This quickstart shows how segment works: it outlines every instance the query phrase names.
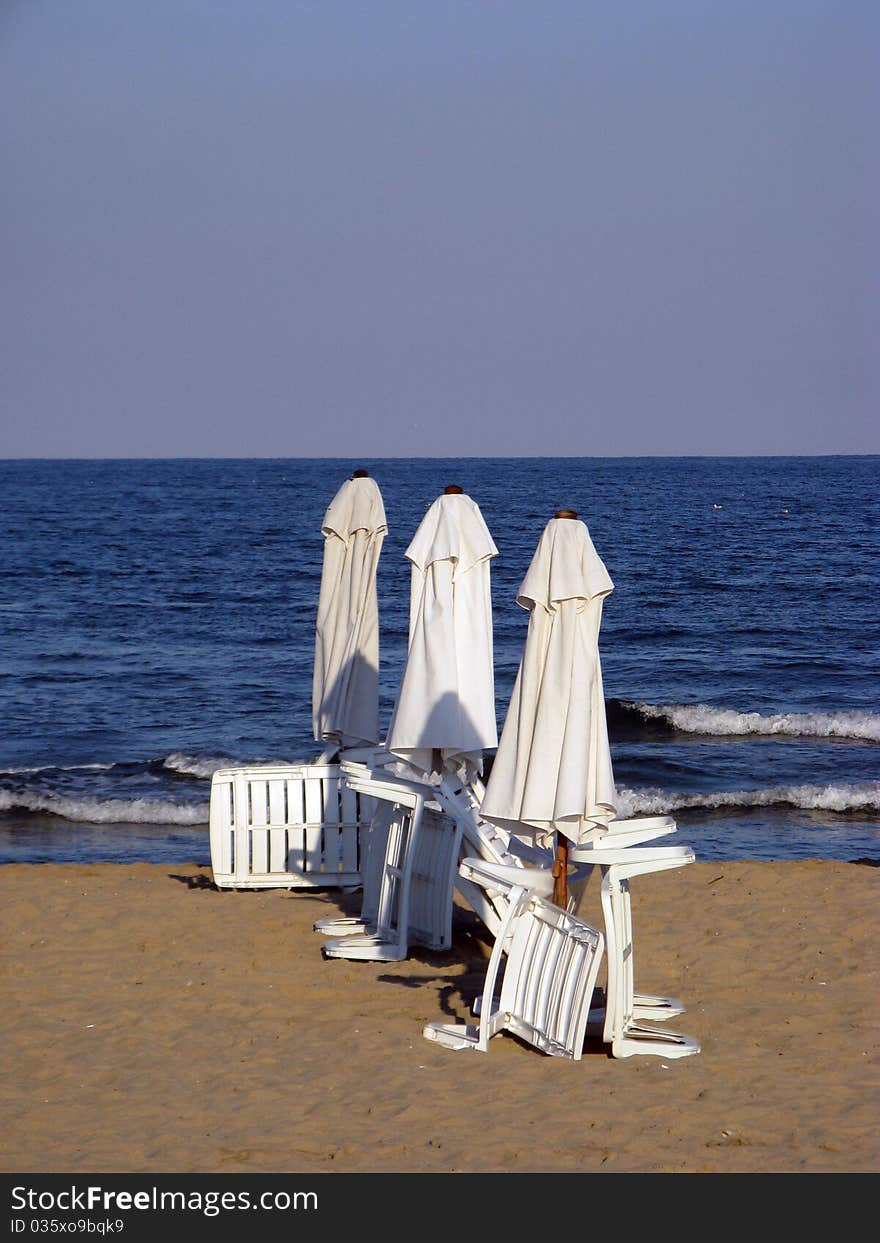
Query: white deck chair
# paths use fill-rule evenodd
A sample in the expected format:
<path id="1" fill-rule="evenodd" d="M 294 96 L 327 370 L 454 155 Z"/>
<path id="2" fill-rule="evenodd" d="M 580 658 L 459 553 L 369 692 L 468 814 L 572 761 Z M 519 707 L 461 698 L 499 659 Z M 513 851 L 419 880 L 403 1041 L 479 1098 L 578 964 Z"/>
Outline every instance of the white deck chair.
<path id="1" fill-rule="evenodd" d="M 379 807 L 370 830 L 369 855 L 369 884 L 365 885 L 364 905 L 355 929 L 348 921 L 318 921 L 316 931 L 343 933 L 325 942 L 322 948 L 325 957 L 375 961 L 394 961 L 406 958 L 410 943 L 438 950 L 449 949 L 452 938 L 452 892 L 462 826 L 435 806 L 426 805 L 426 789 L 421 785 L 380 776 L 349 774 L 345 781 L 355 790 L 374 799 Z"/>
<path id="2" fill-rule="evenodd" d="M 451 1049 L 488 1052 L 490 1038 L 506 1029 L 550 1056 L 579 1060 L 582 1054 L 590 1007 L 603 948 L 602 934 L 571 913 L 560 909 L 530 886 L 516 882 L 527 877 L 528 869 L 487 863 L 483 860 L 466 858 L 460 865 L 470 881 L 492 887 L 508 885 L 506 911 L 487 968 L 476 1025 L 431 1023 L 423 1028 L 424 1037 Z M 528 878 L 538 885 L 546 885 L 546 878 L 539 872 Z M 498 976 L 502 974 L 500 993 L 496 996 Z"/>
<path id="3" fill-rule="evenodd" d="M 536 866 L 543 866 L 549 856 L 522 843 L 517 854 L 509 847 L 510 835 L 480 820 L 477 809 L 480 793 L 447 777 L 438 785 L 398 777 L 383 767 L 384 763 L 399 764 L 397 756 L 379 752 L 372 765 L 361 760 L 344 759 L 340 765 L 341 779 L 364 798 L 368 782 L 370 790 L 389 795 L 401 781 L 421 792 L 431 805 L 428 823 L 433 827 L 434 803 L 460 828 L 458 859 L 448 860 L 444 851 L 440 883 L 434 885 L 434 896 L 445 891 L 446 868 L 451 866 L 453 887 L 457 887 L 469 905 L 494 934 L 506 914 L 506 900 L 493 891 L 489 892 L 456 873 L 456 864 L 463 855 L 476 852 L 487 861 L 522 867 L 528 859 Z M 362 867 L 363 901 L 360 915 L 353 917 L 329 917 L 314 924 L 316 930 L 333 937 L 362 934 L 375 928 L 378 915 L 379 890 L 387 841 L 387 799 L 385 809 L 362 836 Z M 451 925 L 452 891 L 448 890 L 448 917 Z M 424 875 L 424 868 L 418 868 L 420 880 Z"/>
<path id="4" fill-rule="evenodd" d="M 589 1024 L 601 1027 L 603 1040 L 611 1045 L 613 1057 L 621 1058 L 642 1053 L 676 1059 L 698 1053 L 701 1046 L 694 1038 L 651 1023 L 682 1013 L 684 1007 L 679 999 L 634 993 L 634 950 L 630 882 L 633 877 L 683 867 L 695 861 L 694 852 L 687 846 L 660 846 L 604 849 L 574 847 L 569 856 L 575 863 L 599 868 L 602 876 L 601 897 L 606 939 L 607 965 L 606 1006 L 592 1011 Z"/>
<path id="5" fill-rule="evenodd" d="M 464 829 L 462 845 L 465 854 L 472 853 L 491 862 L 522 864 L 528 866 L 552 866 L 552 855 L 528 840 L 491 824 L 481 817 L 480 806 L 486 789 L 480 778 L 465 782 L 447 769 L 437 784 L 419 781 L 410 775 L 403 779 L 423 785 L 444 807 L 451 816 L 463 819 Z M 669 814 L 611 821 L 605 833 L 592 844 L 597 850 L 607 846 L 628 846 L 641 844 L 675 832 L 677 823 Z M 350 753 L 342 758 L 340 764 L 343 773 L 352 776 L 360 774 L 392 781 L 398 779 L 386 766 L 400 764 L 398 757 L 379 747 L 367 753 Z"/>
<path id="6" fill-rule="evenodd" d="M 309 764 L 243 767 L 217 770 L 212 777 L 209 813 L 211 860 L 215 883 L 221 888 L 235 889 L 356 887 L 361 884 L 361 839 L 370 822 L 373 810 L 371 802 L 344 782 L 339 764 Z"/>

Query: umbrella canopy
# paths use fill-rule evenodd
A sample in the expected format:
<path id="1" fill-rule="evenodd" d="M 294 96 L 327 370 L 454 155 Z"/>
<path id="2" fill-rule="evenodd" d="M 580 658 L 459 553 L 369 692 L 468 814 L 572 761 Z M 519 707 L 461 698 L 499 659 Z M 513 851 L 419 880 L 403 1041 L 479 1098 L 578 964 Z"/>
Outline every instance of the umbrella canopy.
<path id="1" fill-rule="evenodd" d="M 379 642 L 376 573 L 382 545 L 387 529 L 383 500 L 377 484 L 363 472 L 344 482 L 328 507 L 323 521 L 324 553 L 317 618 L 313 688 L 313 737 L 344 747 L 378 743 L 378 678 Z"/>
<path id="2" fill-rule="evenodd" d="M 477 504 L 453 484 L 430 506 L 405 554 L 411 564 L 411 587 L 408 655 L 386 742 L 387 749 L 427 775 L 452 767 L 466 780 L 482 772 L 482 751 L 497 745 L 494 688 L 490 563 L 498 552 Z"/>
<path id="3" fill-rule="evenodd" d="M 554 518 L 547 524 L 517 596 L 517 602 L 530 613 L 526 642 L 496 756 L 481 807 L 484 818 L 520 836 L 534 837 L 543 845 L 551 845 L 560 836 L 580 844 L 601 833 L 616 814 L 616 798 L 609 744 L 598 644 L 603 601 L 614 586 L 592 542 L 586 525 L 571 511 L 559 511 L 570 516 Z"/>

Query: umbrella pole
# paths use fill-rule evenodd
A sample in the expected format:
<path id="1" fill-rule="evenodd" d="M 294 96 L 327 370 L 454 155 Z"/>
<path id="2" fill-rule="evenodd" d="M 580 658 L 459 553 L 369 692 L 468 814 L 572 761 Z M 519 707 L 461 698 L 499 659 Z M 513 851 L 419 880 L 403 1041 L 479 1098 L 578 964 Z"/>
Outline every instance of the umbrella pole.
<path id="1" fill-rule="evenodd" d="M 568 903 L 568 889 L 567 882 L 569 842 L 564 835 L 557 832 L 556 837 L 556 853 L 553 868 L 554 884 L 553 903 L 566 911 Z M 556 511 L 555 519 L 564 519 L 575 520 L 579 517 L 577 511 L 569 508 L 563 508 Z"/>
<path id="2" fill-rule="evenodd" d="M 567 882 L 569 842 L 564 835 L 557 833 L 556 838 L 556 851 L 553 869 L 554 884 L 553 897 L 554 904 L 564 910 L 568 908 L 568 889 Z"/>

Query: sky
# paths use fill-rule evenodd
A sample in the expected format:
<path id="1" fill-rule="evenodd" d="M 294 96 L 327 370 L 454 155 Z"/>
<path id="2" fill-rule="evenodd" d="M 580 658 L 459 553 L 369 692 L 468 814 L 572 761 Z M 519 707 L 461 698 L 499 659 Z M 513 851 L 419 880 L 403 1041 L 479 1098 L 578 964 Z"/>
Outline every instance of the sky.
<path id="1" fill-rule="evenodd" d="M 880 5 L 874 0 L 145 0 L 141 0 L 0 0 L 0 458 L 754 455 L 880 452 L 876 329 L 879 321 L 877 120 L 880 115 Z"/>

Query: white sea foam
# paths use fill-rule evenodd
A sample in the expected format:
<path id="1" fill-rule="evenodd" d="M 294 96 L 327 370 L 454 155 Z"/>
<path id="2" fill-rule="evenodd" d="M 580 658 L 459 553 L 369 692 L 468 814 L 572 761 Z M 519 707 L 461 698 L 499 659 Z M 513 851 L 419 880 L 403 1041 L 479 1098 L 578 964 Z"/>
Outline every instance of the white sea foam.
<path id="1" fill-rule="evenodd" d="M 858 711 L 764 714 L 757 712 L 742 712 L 699 704 L 652 704 L 629 701 L 622 706 L 639 713 L 643 718 L 664 720 L 680 731 L 718 736 L 771 735 L 827 738 L 836 737 L 880 742 L 880 714 Z"/>
<path id="2" fill-rule="evenodd" d="M 208 822 L 207 806 L 202 803 L 174 803 L 152 799 L 105 799 L 56 796 L 31 792 L 0 791 L 0 812 L 21 809 L 33 812 L 44 812 L 69 820 L 96 824 L 109 823 L 135 823 L 161 825 L 196 825 Z"/>
<path id="3" fill-rule="evenodd" d="M 743 790 L 688 794 L 658 789 L 633 789 L 618 788 L 618 815 L 621 819 L 636 815 L 665 814 L 688 808 L 754 808 L 785 805 L 804 810 L 875 813 L 880 810 L 880 780 L 855 783 L 790 785 Z"/>

